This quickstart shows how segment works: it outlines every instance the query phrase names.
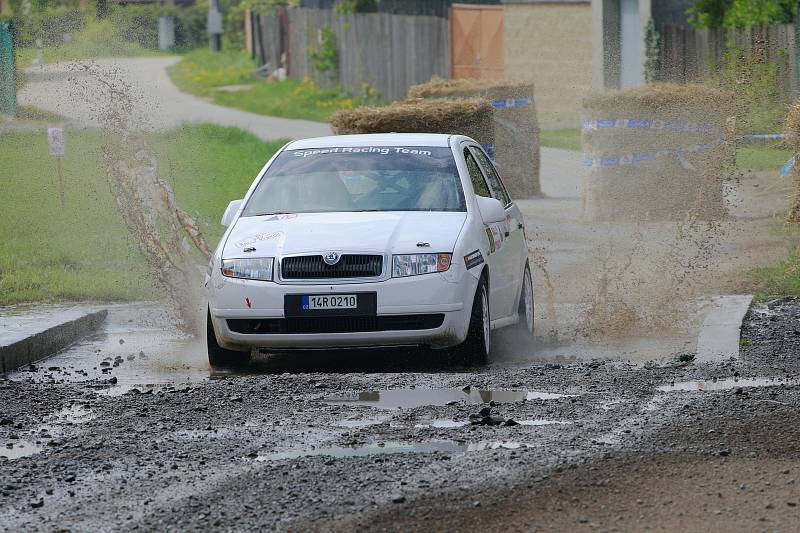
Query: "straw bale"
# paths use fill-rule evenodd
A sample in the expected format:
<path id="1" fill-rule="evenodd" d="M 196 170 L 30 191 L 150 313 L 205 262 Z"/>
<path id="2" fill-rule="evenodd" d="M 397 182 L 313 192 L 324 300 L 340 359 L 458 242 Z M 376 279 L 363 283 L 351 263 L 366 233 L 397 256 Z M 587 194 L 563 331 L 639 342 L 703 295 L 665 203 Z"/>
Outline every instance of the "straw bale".
<path id="1" fill-rule="evenodd" d="M 488 101 L 474 98 L 445 101 L 410 99 L 394 103 L 384 107 L 363 107 L 350 110 L 340 110 L 333 114 L 330 120 L 335 134 L 344 134 L 406 132 L 458 134 L 468 135 L 484 145 L 494 143 L 492 132 L 492 107 Z"/>
<path id="2" fill-rule="evenodd" d="M 733 161 L 734 149 L 729 124 L 735 113 L 732 96 L 727 93 L 700 85 L 654 84 L 622 90 L 591 93 L 583 102 L 583 120 L 638 119 L 711 126 L 708 131 L 680 131 L 669 127 L 649 128 L 619 128 L 583 129 L 583 149 L 589 156 L 609 158 L 662 151 L 659 156 L 633 164 L 594 167 L 587 172 L 584 216 L 591 220 L 664 220 L 679 219 L 691 214 L 708 219 L 723 217 L 725 212 L 722 190 L 722 182 L 726 170 Z"/>
<path id="3" fill-rule="evenodd" d="M 656 83 L 613 91 L 595 91 L 588 94 L 583 101 L 583 109 L 591 115 L 585 118 L 609 118 L 601 115 L 610 112 L 623 112 L 627 115 L 666 120 L 692 120 L 696 122 L 704 122 L 724 127 L 727 119 L 734 114 L 734 94 L 705 85 L 695 84 Z"/>
<path id="4" fill-rule="evenodd" d="M 409 98 L 447 98 L 477 96 L 488 98 L 517 98 L 532 97 L 534 92 L 534 84 L 527 82 L 515 82 L 507 80 L 469 79 L 445 79 L 434 77 L 428 82 L 410 87 L 408 94 Z"/>
<path id="5" fill-rule="evenodd" d="M 787 139 L 795 154 L 800 153 L 800 103 L 791 106 L 789 110 L 787 117 L 786 131 Z M 790 210 L 789 220 L 793 222 L 800 222 L 800 164 L 795 164 L 792 174 L 795 189 Z"/>
<path id="6" fill-rule="evenodd" d="M 411 87 L 408 95 L 415 98 L 438 99 L 465 98 L 478 97 L 493 100 L 513 100 L 530 99 L 528 104 L 493 108 L 494 128 L 494 150 L 500 172 L 507 187 L 515 198 L 531 196 L 540 192 L 539 180 L 540 158 L 539 128 L 534 99 L 534 85 L 527 82 L 515 82 L 507 80 L 459 79 L 449 80 L 434 78 L 429 82 Z"/>

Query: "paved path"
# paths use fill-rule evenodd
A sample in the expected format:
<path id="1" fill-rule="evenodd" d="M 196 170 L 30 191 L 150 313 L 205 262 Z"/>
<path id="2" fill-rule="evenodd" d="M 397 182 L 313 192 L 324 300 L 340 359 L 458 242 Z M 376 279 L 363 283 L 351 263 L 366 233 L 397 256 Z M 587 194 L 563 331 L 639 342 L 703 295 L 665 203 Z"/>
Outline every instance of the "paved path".
<path id="1" fill-rule="evenodd" d="M 195 96 L 179 91 L 166 74 L 165 68 L 179 61 L 180 57 L 159 57 L 155 58 L 120 58 L 48 64 L 26 68 L 27 84 L 18 96 L 19 104 L 38 107 L 62 115 L 77 127 L 98 127 L 108 122 L 110 98 L 117 102 L 129 100 L 131 123 L 137 129 L 156 131 L 174 128 L 186 123 L 211 123 L 245 129 L 265 140 L 284 138 L 301 138 L 328 135 L 332 132 L 327 124 L 265 116 L 216 105 Z"/>

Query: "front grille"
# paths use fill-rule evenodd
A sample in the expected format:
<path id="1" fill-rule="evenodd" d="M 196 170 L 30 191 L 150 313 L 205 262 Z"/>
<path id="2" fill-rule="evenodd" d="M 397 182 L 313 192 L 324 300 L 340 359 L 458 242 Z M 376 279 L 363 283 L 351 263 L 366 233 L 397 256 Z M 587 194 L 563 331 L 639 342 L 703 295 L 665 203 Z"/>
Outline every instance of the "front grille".
<path id="1" fill-rule="evenodd" d="M 421 314 L 417 315 L 374 316 L 362 317 L 357 316 L 325 317 L 301 317 L 286 319 L 281 318 L 269 319 L 228 319 L 227 323 L 232 332 L 244 334 L 295 334 L 318 333 L 347 333 L 434 329 L 440 327 L 444 320 L 444 314 Z"/>
<path id="2" fill-rule="evenodd" d="M 282 258 L 281 267 L 282 278 L 286 280 L 303 279 L 358 278 L 377 277 L 382 274 L 383 260 L 382 255 L 342 255 L 337 263 L 331 266 L 324 262 L 322 255 L 315 255 L 311 256 L 297 256 Z"/>

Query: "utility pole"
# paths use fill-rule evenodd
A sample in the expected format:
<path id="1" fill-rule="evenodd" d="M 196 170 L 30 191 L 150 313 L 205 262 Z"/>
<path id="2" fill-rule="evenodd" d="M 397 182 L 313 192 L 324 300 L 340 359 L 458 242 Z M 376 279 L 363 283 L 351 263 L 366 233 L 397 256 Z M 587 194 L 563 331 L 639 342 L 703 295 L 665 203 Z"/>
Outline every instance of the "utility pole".
<path id="1" fill-rule="evenodd" d="M 209 9 L 207 23 L 207 28 L 210 38 L 210 47 L 212 51 L 219 52 L 221 49 L 222 25 L 222 17 L 219 0 L 209 0 Z"/>
<path id="2" fill-rule="evenodd" d="M 107 0 L 96 0 L 96 18 L 99 20 L 106 19 L 108 12 Z"/>

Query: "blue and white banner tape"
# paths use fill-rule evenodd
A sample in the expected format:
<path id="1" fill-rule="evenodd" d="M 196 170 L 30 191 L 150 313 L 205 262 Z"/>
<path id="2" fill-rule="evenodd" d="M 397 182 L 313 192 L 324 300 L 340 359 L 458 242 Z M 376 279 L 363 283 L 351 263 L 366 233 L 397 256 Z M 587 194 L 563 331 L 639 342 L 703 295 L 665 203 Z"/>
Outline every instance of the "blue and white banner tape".
<path id="1" fill-rule="evenodd" d="M 583 123 L 583 130 L 620 129 L 654 130 L 661 131 L 671 131 L 691 133 L 716 133 L 717 129 L 712 125 L 704 123 L 695 123 L 668 121 L 649 119 L 601 119 L 597 120 L 585 120 Z"/>
<path id="2" fill-rule="evenodd" d="M 794 155 L 781 167 L 780 172 L 780 177 L 785 177 L 789 175 L 792 171 L 795 166 L 797 158 L 797 155 Z"/>
<path id="3" fill-rule="evenodd" d="M 584 166 L 591 168 L 626 166 L 636 165 L 656 159 L 661 157 L 672 156 L 676 157 L 683 168 L 692 171 L 697 169 L 686 159 L 686 155 L 690 153 L 697 153 L 709 150 L 721 142 L 718 140 L 717 142 L 701 145 L 694 145 L 681 149 L 657 150 L 633 153 L 620 156 L 595 156 L 584 154 Z"/>
<path id="4" fill-rule="evenodd" d="M 482 144 L 482 146 L 484 150 L 492 162 L 495 166 L 499 166 L 497 163 L 495 149 L 493 144 Z"/>
<path id="5" fill-rule="evenodd" d="M 491 101 L 492 107 L 496 109 L 502 109 L 521 106 L 529 105 L 533 103 L 533 98 L 512 98 L 508 99 L 496 99 Z"/>
<path id="6" fill-rule="evenodd" d="M 771 134 L 747 134 L 740 137 L 745 140 L 781 140 L 786 138 L 786 135 L 781 133 L 775 133 Z"/>

